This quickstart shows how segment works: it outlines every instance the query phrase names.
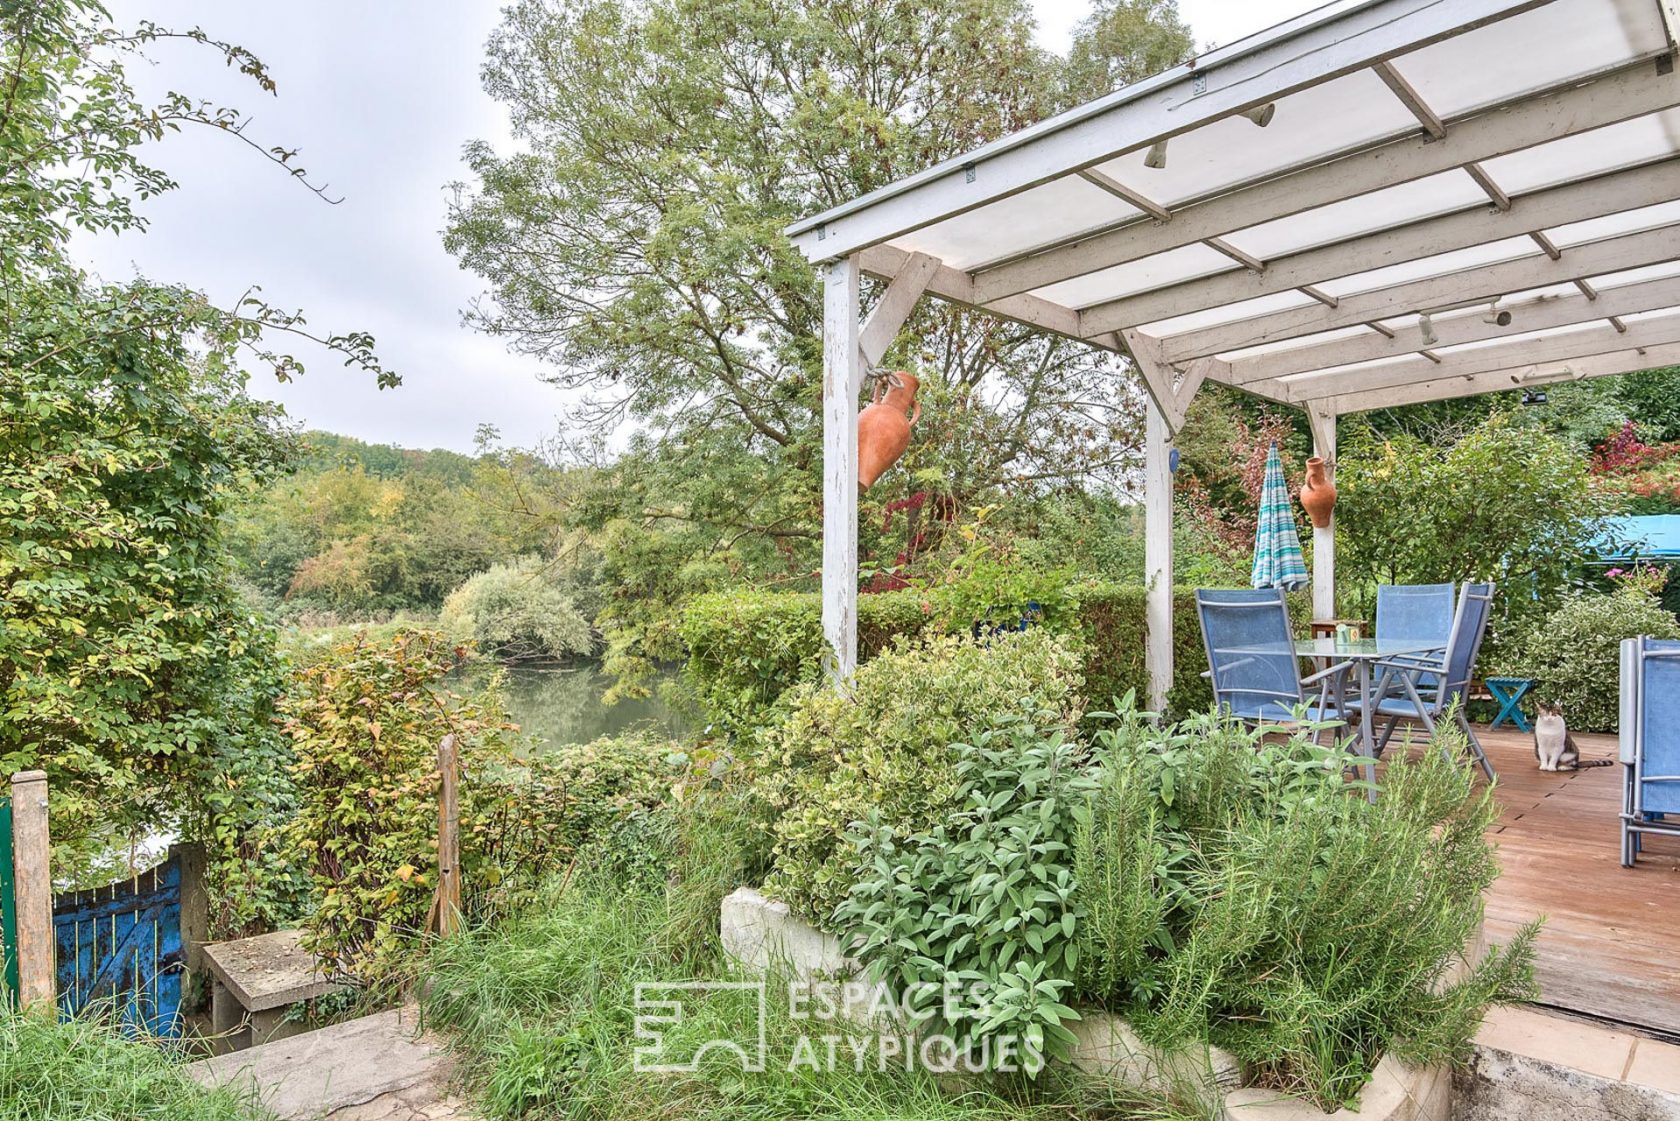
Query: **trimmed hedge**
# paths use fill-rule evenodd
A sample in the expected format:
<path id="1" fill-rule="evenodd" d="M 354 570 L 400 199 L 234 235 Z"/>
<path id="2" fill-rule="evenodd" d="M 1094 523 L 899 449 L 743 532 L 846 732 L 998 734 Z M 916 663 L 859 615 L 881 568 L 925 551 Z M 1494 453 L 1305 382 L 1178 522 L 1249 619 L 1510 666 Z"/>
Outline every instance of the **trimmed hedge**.
<path id="1" fill-rule="evenodd" d="M 820 597 L 814 593 L 774 593 L 751 590 L 700 596 L 688 604 L 680 625 L 689 650 L 688 676 L 713 723 L 736 734 L 751 731 L 769 721 L 777 700 L 789 687 L 819 678 L 823 646 Z M 1137 585 L 1089 582 L 1049 590 L 1038 602 L 1057 604 L 1046 612 L 1043 624 L 1054 632 L 1078 634 L 1085 653 L 1083 672 L 1092 709 L 1104 709 L 1131 690 L 1145 702 L 1150 689 L 1145 664 L 1145 589 Z M 928 628 L 965 632 L 973 620 L 955 620 L 936 595 L 909 589 L 858 596 L 860 661 L 874 656 L 898 634 L 911 635 Z M 1167 699 L 1170 714 L 1205 710 L 1213 700 L 1207 681 L 1200 676 L 1206 666 L 1192 588 L 1175 589 L 1174 640 L 1176 674 Z"/>

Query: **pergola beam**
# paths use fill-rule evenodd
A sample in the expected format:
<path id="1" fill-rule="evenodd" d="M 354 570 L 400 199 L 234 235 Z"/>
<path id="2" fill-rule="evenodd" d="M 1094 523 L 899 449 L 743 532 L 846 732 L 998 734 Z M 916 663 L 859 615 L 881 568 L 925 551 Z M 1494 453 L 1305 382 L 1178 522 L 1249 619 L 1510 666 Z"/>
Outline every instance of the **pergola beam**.
<path id="1" fill-rule="evenodd" d="M 1337 309 L 1315 304 L 1163 338 L 1163 354 L 1169 363 L 1180 366 L 1195 358 L 1226 353 L 1387 318 L 1495 299 L 1513 293 L 1680 259 L 1680 225 L 1615 237 L 1568 248 L 1557 261 L 1536 253 L 1495 264 L 1341 297 Z"/>
<path id="2" fill-rule="evenodd" d="M 1293 404 L 1323 399 L 1329 391 L 1350 395 L 1379 390 L 1509 369 L 1518 366 L 1582 358 L 1629 348 L 1652 347 L 1680 343 L 1680 315 L 1670 315 L 1630 325 L 1624 334 L 1608 324 L 1546 338 L 1522 339 L 1496 346 L 1476 347 L 1442 356 L 1437 363 L 1420 358 L 1399 364 L 1387 364 L 1370 368 L 1311 373 L 1265 387 Z"/>
<path id="3" fill-rule="evenodd" d="M 902 261 L 860 332 L 859 346 L 864 370 L 872 369 L 878 365 L 939 268 L 941 263 L 934 257 L 919 253 L 910 253 Z"/>
<path id="4" fill-rule="evenodd" d="M 1220 363 L 1214 359 L 1199 359 L 1193 362 L 1181 373 L 1166 363 L 1162 358 L 1159 341 L 1134 331 L 1125 331 L 1123 336 L 1144 381 L 1147 393 L 1165 423 L 1168 439 L 1174 437 L 1183 425 L 1189 405 L 1203 383 Z"/>
<path id="5" fill-rule="evenodd" d="M 1417 383 L 1409 386 L 1330 396 L 1321 400 L 1323 404 L 1344 414 L 1513 390 L 1533 388 L 1556 383 L 1629 373 L 1680 364 L 1680 343 L 1661 346 L 1622 350 L 1571 360 L 1529 364 L 1508 369 Z"/>
<path id="6" fill-rule="evenodd" d="M 1079 338 L 1078 314 L 1067 307 L 1032 296 L 1013 296 L 983 305 L 975 298 L 972 280 L 968 274 L 940 263 L 928 279 L 924 292 L 967 306 L 980 308 L 999 317 L 1073 338 Z M 898 274 L 911 254 L 891 246 L 875 246 L 858 255 L 865 273 L 890 281 Z M 1113 343 L 1104 339 L 1086 340 L 1089 345 L 1110 350 L 1118 349 Z"/>
<path id="7" fill-rule="evenodd" d="M 1608 288 L 1595 303 L 1580 295 L 1540 297 L 1515 303 L 1498 303 L 1498 310 L 1511 316 L 1509 324 L 1488 323 L 1476 312 L 1433 321 L 1435 342 L 1425 343 L 1420 326 L 1396 330 L 1392 339 L 1374 334 L 1334 340 L 1229 360 L 1229 384 L 1242 386 L 1330 368 L 1420 352 L 1428 347 L 1444 347 L 1588 322 L 1601 318 L 1641 313 L 1680 306 L 1680 276 Z"/>
<path id="8" fill-rule="evenodd" d="M 811 261 L 843 256 L 1150 145 L 1425 46 L 1544 5 L 1545 0 L 1390 0 L 1381 5 L 1360 5 L 1326 17 L 1309 14 L 1175 68 L 1082 107 L 790 226 L 787 233 Z"/>
<path id="9" fill-rule="evenodd" d="M 1336 617 L 1335 574 L 1335 532 L 1333 510 L 1330 525 L 1324 528 L 1313 527 L 1313 542 L 1312 593 L 1314 619 L 1330 620 Z M 1333 407 L 1322 401 L 1312 403 L 1306 410 L 1312 436 L 1313 454 L 1325 460 L 1327 477 L 1334 482 L 1337 447 L 1337 415 Z"/>
<path id="10" fill-rule="evenodd" d="M 1291 173 L 1220 194 L 1201 202 L 1173 207 L 1172 221 L 1156 225 L 1132 223 L 1107 232 L 1083 235 L 1073 244 L 999 266 L 976 275 L 976 292 L 983 300 L 1028 291 L 1114 266 L 1397 185 L 1680 105 L 1680 75 L 1659 73 L 1647 62 L 1583 85 L 1574 82 L 1542 96 L 1526 95 L 1453 124 L 1445 139 L 1417 137 L 1396 141 L 1339 160 L 1317 162 Z"/>
<path id="11" fill-rule="evenodd" d="M 1375 64 L 1372 69 L 1403 105 L 1416 117 L 1426 133 L 1436 140 L 1446 137 L 1446 127 L 1443 121 L 1429 106 L 1425 100 L 1396 69 L 1390 62 L 1383 61 Z"/>
<path id="12" fill-rule="evenodd" d="M 1680 182 L 1680 159 L 1671 158 L 1639 168 L 1575 182 L 1510 199 L 1506 208 L 1492 210 L 1482 205 L 1266 261 L 1264 272 L 1232 271 L 1081 309 L 1081 328 L 1089 334 L 1155 322 L 1211 308 L 1369 272 L 1390 265 L 1418 260 L 1649 205 Z"/>

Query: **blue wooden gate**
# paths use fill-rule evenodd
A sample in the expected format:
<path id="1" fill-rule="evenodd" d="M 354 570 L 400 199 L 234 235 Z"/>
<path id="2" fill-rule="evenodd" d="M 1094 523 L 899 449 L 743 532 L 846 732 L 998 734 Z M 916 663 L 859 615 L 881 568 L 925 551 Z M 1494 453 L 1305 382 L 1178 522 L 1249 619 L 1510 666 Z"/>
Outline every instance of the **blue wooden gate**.
<path id="1" fill-rule="evenodd" d="M 102 888 L 60 896 L 54 900 L 58 1000 L 62 1013 L 72 1016 L 91 1009 L 112 1015 L 130 1036 L 177 1037 L 181 1030 L 181 984 L 185 958 L 181 926 L 181 860 L 174 851 L 167 861 L 148 871 Z"/>

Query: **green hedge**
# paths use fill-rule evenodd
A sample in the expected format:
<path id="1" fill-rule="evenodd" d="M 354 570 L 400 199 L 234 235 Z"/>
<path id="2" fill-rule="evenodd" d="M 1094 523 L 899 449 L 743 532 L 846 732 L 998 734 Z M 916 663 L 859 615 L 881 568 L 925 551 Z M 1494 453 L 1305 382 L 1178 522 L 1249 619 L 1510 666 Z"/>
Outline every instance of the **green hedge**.
<path id="1" fill-rule="evenodd" d="M 682 632 L 689 650 L 688 674 L 710 718 L 720 726 L 738 733 L 762 726 L 780 695 L 793 685 L 818 678 L 823 647 L 820 598 L 816 593 L 741 592 L 708 594 L 690 602 L 682 620 Z M 1084 678 L 1091 707 L 1101 710 L 1131 690 L 1145 704 L 1150 690 L 1145 664 L 1145 588 L 1136 585 L 1090 582 L 1048 589 L 1038 602 L 1056 605 L 1045 612 L 1044 625 L 1057 632 L 1078 634 L 1085 650 Z M 859 595 L 859 657 L 868 660 L 898 634 L 915 634 L 926 628 L 966 630 L 972 621 L 952 618 L 952 607 L 920 589 Z M 1167 699 L 1171 714 L 1203 710 L 1211 704 L 1211 691 L 1201 675 L 1206 666 L 1192 588 L 1175 589 L 1175 676 Z"/>

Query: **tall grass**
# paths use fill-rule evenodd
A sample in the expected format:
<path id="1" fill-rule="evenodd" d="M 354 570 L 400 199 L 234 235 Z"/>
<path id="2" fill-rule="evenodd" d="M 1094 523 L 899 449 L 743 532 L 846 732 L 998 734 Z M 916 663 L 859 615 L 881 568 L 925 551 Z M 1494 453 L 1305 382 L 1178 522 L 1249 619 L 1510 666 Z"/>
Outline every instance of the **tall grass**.
<path id="1" fill-rule="evenodd" d="M 744 1072 L 735 1056 L 712 1051 L 689 1073 L 654 1073 L 635 1070 L 635 983 L 734 979 L 718 955 L 715 940 L 698 950 L 684 941 L 683 899 L 643 886 L 615 887 L 588 876 L 552 882 L 542 898 L 517 917 L 443 941 L 433 955 L 426 1011 L 431 1024 L 445 1030 L 465 1055 L 471 1088 L 487 1117 L 509 1121 L 522 1118 L 645 1121 L 655 1117 L 699 1121 L 887 1121 L 1071 1121 L 1079 1118 L 1202 1121 L 1213 1115 L 1192 1102 L 1178 1105 L 1098 1085 L 1065 1072 L 1041 1086 L 953 1081 L 950 1077 L 878 1062 L 872 1049 L 860 1065 L 842 1038 L 833 1070 L 793 1061 L 798 1038 L 857 1031 L 793 1017 L 784 978 L 770 978 L 765 991 L 767 1059 L 763 1072 Z M 684 992 L 682 1020 L 665 1027 L 665 1054 L 678 1059 L 691 1055 L 709 1038 L 752 1038 L 757 994 L 737 992 Z"/>
<path id="2" fill-rule="evenodd" d="M 124 1041 L 99 1020 L 88 1019 L 59 1023 L 54 1015 L 16 1013 L 0 1007 L 0 1121 L 266 1121 L 272 1117 L 245 1093 L 229 1089 L 206 1089 L 189 1079 L 175 1059 L 150 1043 Z"/>

